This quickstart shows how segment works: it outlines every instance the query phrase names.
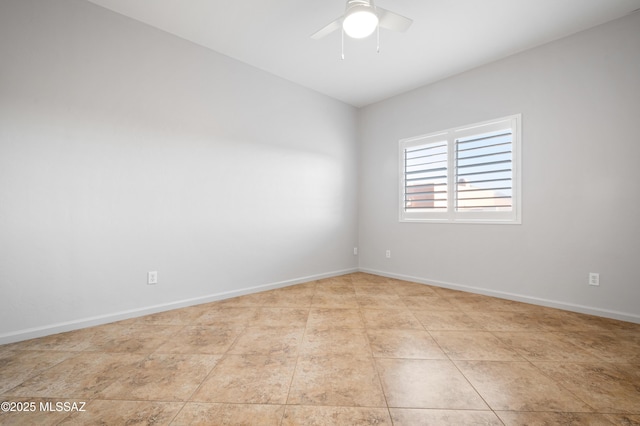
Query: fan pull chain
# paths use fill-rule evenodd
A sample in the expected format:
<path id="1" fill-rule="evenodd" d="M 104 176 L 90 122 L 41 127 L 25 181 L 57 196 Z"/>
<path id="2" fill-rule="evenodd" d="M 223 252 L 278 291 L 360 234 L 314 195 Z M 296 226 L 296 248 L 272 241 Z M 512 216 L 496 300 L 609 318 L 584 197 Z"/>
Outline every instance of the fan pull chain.
<path id="1" fill-rule="evenodd" d="M 378 24 L 376 28 L 377 36 L 377 53 L 380 53 L 380 27 Z"/>
<path id="2" fill-rule="evenodd" d="M 344 29 L 342 29 L 341 34 L 341 59 L 343 60 L 345 59 L 344 48 Z"/>

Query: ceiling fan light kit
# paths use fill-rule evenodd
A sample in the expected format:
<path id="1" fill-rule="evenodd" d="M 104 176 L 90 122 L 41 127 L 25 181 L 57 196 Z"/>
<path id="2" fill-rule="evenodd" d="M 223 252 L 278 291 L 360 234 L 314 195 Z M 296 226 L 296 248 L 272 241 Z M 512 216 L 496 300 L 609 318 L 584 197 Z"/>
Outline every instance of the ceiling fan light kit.
<path id="1" fill-rule="evenodd" d="M 347 11 L 343 21 L 343 31 L 349 36 L 356 39 L 365 38 L 372 34 L 378 26 L 379 20 L 374 8 L 373 5 L 357 4 L 351 5 L 347 4 Z M 369 2 L 361 2 L 365 4 Z"/>
<path id="2" fill-rule="evenodd" d="M 413 21 L 410 19 L 385 9 L 375 6 L 372 0 L 347 0 L 345 13 L 315 33 L 311 35 L 311 39 L 320 39 L 337 30 L 342 28 L 342 59 L 344 59 L 344 33 L 352 38 L 359 39 L 365 38 L 377 31 L 378 37 L 378 53 L 379 51 L 379 29 L 383 28 L 395 31 L 404 32 L 410 27 Z"/>

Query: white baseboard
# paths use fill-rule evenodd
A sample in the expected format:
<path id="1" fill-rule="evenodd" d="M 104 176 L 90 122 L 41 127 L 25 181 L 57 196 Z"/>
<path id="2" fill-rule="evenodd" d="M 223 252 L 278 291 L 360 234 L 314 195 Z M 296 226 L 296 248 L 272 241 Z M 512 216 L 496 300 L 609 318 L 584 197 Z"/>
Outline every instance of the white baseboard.
<path id="1" fill-rule="evenodd" d="M 484 295 L 510 300 L 554 308 L 575 312 L 592 315 L 640 324 L 640 316 L 633 314 L 562 302 L 546 299 L 522 295 L 514 293 L 491 290 L 483 288 L 451 283 L 434 280 L 430 280 L 417 277 L 364 268 L 359 268 L 359 271 L 381 276 L 409 281 L 446 288 Z"/>
<path id="2" fill-rule="evenodd" d="M 217 301 L 254 293 L 298 284 L 320 279 L 327 278 L 358 272 L 357 268 L 336 271 L 267 284 L 244 288 L 239 290 L 224 292 L 157 305 L 86 318 L 16 331 L 0 335 L 0 345 L 17 342 L 50 335 L 133 318 L 180 308 Z"/>

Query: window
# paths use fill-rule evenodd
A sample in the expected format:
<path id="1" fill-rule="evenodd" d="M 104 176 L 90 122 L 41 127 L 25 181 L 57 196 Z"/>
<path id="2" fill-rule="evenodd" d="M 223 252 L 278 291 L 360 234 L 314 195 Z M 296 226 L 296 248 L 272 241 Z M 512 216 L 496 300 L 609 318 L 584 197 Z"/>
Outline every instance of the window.
<path id="1" fill-rule="evenodd" d="M 416 221 L 498 223 L 521 223 L 520 194 L 520 114 L 508 117 L 411 138 L 400 141 L 400 220 L 409 222 Z"/>

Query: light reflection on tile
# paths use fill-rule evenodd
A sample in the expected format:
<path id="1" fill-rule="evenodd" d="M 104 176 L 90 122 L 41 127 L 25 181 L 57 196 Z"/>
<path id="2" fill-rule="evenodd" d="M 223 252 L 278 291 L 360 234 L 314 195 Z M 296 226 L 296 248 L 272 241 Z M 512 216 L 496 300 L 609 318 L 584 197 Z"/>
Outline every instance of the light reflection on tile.
<path id="1" fill-rule="evenodd" d="M 405 408 L 462 409 L 484 410 L 488 408 L 483 400 L 450 360 L 436 360 L 384 359 L 375 359 L 377 364 L 387 402 L 390 407 Z"/>

